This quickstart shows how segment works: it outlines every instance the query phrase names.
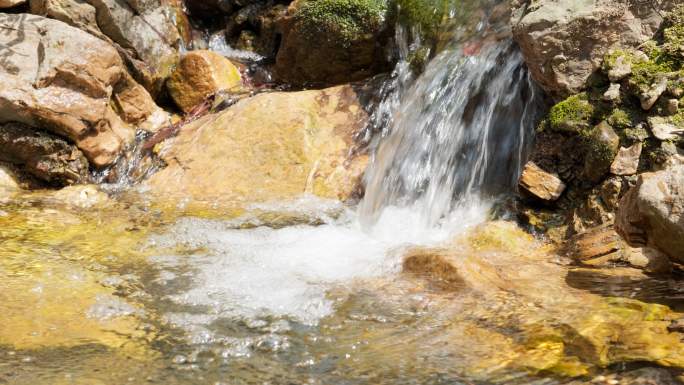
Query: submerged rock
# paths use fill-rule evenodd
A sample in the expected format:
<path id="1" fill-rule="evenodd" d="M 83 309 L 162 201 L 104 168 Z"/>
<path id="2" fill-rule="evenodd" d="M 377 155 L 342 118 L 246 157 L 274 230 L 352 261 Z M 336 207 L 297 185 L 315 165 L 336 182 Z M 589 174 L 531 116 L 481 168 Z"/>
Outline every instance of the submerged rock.
<path id="1" fill-rule="evenodd" d="M 241 76 L 236 66 L 227 59 L 220 55 L 211 51 L 194 51 L 184 55 L 167 83 L 169 93 L 178 106 L 187 113 L 210 96 L 223 91 L 238 91 L 241 85 Z"/>
<path id="2" fill-rule="evenodd" d="M 622 198 L 617 217 L 616 226 L 617 230 L 632 246 L 649 246 L 657 249 L 666 254 L 675 262 L 684 263 L 684 164 L 676 164 L 662 171 L 640 175 L 636 185 Z"/>
<path id="3" fill-rule="evenodd" d="M 0 80 L 4 85 L 0 90 L 0 122 L 16 121 L 56 133 L 72 140 L 95 167 L 110 165 L 119 155 L 124 146 L 133 139 L 134 131 L 130 124 L 143 124 L 145 119 L 150 119 L 147 123 L 157 125 L 161 113 L 145 89 L 131 79 L 116 49 L 105 42 L 59 21 L 26 14 L 0 14 L 0 26 L 7 32 L 0 35 L 0 43 L 6 46 Z"/>
<path id="4" fill-rule="evenodd" d="M 565 189 L 565 185 L 558 176 L 544 171 L 533 162 L 528 162 L 525 166 L 519 181 L 519 186 L 528 193 L 542 200 L 549 201 L 554 201 L 558 199 Z"/>
<path id="5" fill-rule="evenodd" d="M 521 48 L 534 79 L 548 92 L 555 95 L 564 96 L 577 92 L 584 88 L 587 80 L 601 65 L 603 57 L 612 47 L 635 47 L 653 37 L 662 21 L 660 11 L 671 8 L 676 2 L 672 1 L 660 2 L 651 6 L 632 4 L 617 0 L 596 1 L 592 0 L 545 0 L 531 1 L 514 1 L 514 11 L 512 19 L 514 36 Z M 626 70 L 614 74 L 615 80 L 625 74 Z"/>
<path id="6" fill-rule="evenodd" d="M 287 16 L 282 20 L 282 41 L 276 58 L 275 75 L 281 81 L 297 85 L 314 84 L 336 84 L 364 79 L 377 73 L 386 67 L 384 47 L 385 38 L 387 3 L 381 0 L 297 0 L 290 5 Z"/>
<path id="7" fill-rule="evenodd" d="M 208 115 L 182 128 L 178 136 L 161 149 L 161 158 L 169 165 L 146 182 L 152 193 L 163 199 L 189 200 L 194 203 L 215 203 L 235 201 L 251 202 L 293 198 L 305 193 L 342 200 L 352 197 L 367 163 L 367 156 L 354 154 L 354 135 L 366 125 L 367 116 L 352 86 L 339 86 L 318 91 L 305 91 L 289 93 L 278 92 L 264 93 L 241 101 L 221 113 Z"/>
<path id="8" fill-rule="evenodd" d="M 12 163 L 22 168 L 35 177 L 48 183 L 58 185 L 66 185 L 84 181 L 88 179 L 88 162 L 81 151 L 57 136 L 38 131 L 19 123 L 7 123 L 0 125 L 0 161 Z"/>

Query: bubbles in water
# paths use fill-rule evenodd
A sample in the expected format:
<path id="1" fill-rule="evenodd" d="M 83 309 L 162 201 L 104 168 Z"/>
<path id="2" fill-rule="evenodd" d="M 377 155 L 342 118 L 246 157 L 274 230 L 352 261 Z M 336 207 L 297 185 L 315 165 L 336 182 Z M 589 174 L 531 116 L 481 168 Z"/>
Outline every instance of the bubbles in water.
<path id="1" fill-rule="evenodd" d="M 175 244 L 202 251 L 188 256 L 186 263 L 193 268 L 193 288 L 170 297 L 175 303 L 209 308 L 210 319 L 199 320 L 202 325 L 219 318 L 236 318 L 257 319 L 267 317 L 287 317 L 311 326 L 334 311 L 334 304 L 325 294 L 336 285 L 351 285 L 355 279 L 381 277 L 398 271 L 404 246 L 443 242 L 456 232 L 486 219 L 487 205 L 473 205 L 445 219 L 439 226 L 432 228 L 418 226 L 420 212 L 411 208 L 387 207 L 376 226 L 368 232 L 362 229 L 354 212 L 347 211 L 336 221 L 326 217 L 326 222 L 320 226 L 300 225 L 275 229 L 265 226 L 249 229 L 226 228 L 226 222 L 195 219 L 182 219 L 170 233 L 155 240 L 159 244 L 170 246 Z M 172 268 L 178 266 L 177 259 L 156 257 L 155 261 L 163 265 L 168 262 Z M 198 326 L 197 319 L 184 321 L 176 317 L 174 323 Z"/>

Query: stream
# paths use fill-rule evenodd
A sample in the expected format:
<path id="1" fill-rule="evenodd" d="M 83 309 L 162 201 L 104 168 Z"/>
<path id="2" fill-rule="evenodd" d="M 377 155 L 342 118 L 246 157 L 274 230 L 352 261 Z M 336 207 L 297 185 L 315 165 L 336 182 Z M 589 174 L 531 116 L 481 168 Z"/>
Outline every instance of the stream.
<path id="1" fill-rule="evenodd" d="M 290 201 L 244 203 L 208 213 L 156 206 L 136 187 L 112 185 L 108 194 L 76 192 L 76 198 L 44 191 L 20 193 L 0 203 L 0 384 L 350 384 L 540 384 L 623 383 L 620 376 L 660 380 L 661 367 L 683 365 L 684 350 L 666 328 L 682 309 L 682 294 L 671 290 L 668 281 L 635 276 L 632 280 L 615 280 L 571 267 L 551 244 L 524 231 L 506 208 L 533 140 L 534 124 L 543 111 L 540 96 L 509 36 L 483 18 L 474 36 L 459 36 L 415 77 L 402 59 L 384 85 L 391 90 L 375 109 L 376 126 L 363 133 L 372 159 L 365 174 L 366 196 L 354 205 L 305 195 Z M 213 41 L 212 48 L 236 54 L 221 41 Z"/>

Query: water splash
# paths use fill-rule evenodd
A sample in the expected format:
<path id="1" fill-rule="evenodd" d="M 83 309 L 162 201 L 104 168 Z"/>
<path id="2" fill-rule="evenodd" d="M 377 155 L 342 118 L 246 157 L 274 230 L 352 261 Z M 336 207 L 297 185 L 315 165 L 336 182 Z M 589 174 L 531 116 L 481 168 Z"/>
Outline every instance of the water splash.
<path id="1" fill-rule="evenodd" d="M 387 134 L 379 141 L 365 179 L 366 194 L 359 207 L 361 218 L 367 227 L 375 223 L 385 207 L 395 205 L 403 206 L 412 205 L 422 212 L 422 219 L 425 226 L 434 226 L 457 206 L 508 191 L 514 186 L 527 153 L 537 112 L 537 94 L 525 68 L 520 53 L 510 40 L 494 41 L 485 38 L 443 52 L 430 62 L 425 71 L 402 96 L 387 129 Z"/>

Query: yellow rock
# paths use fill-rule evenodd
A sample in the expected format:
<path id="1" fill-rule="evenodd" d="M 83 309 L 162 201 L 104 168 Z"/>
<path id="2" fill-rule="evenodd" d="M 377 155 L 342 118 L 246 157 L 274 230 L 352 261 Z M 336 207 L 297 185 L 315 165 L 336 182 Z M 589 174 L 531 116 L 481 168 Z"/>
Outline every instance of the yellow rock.
<path id="1" fill-rule="evenodd" d="M 163 201 L 174 200 L 188 200 L 193 204 L 206 203 L 210 206 L 235 202 L 257 202 L 292 199 L 304 194 L 312 194 L 325 198 L 345 200 L 351 197 L 355 192 L 368 160 L 367 156 L 354 154 L 354 135 L 365 126 L 367 115 L 350 85 L 321 90 L 286 93 L 281 92 L 265 93 L 241 101 L 221 113 L 210 115 L 183 127 L 176 138 L 166 143 L 160 154 L 168 166 L 150 178 L 147 183 L 150 193 Z"/>
<path id="2" fill-rule="evenodd" d="M 169 93 L 178 106 L 186 113 L 212 95 L 220 91 L 240 90 L 241 82 L 241 76 L 236 66 L 223 56 L 211 51 L 202 50 L 190 52 L 183 56 L 167 83 Z"/>

